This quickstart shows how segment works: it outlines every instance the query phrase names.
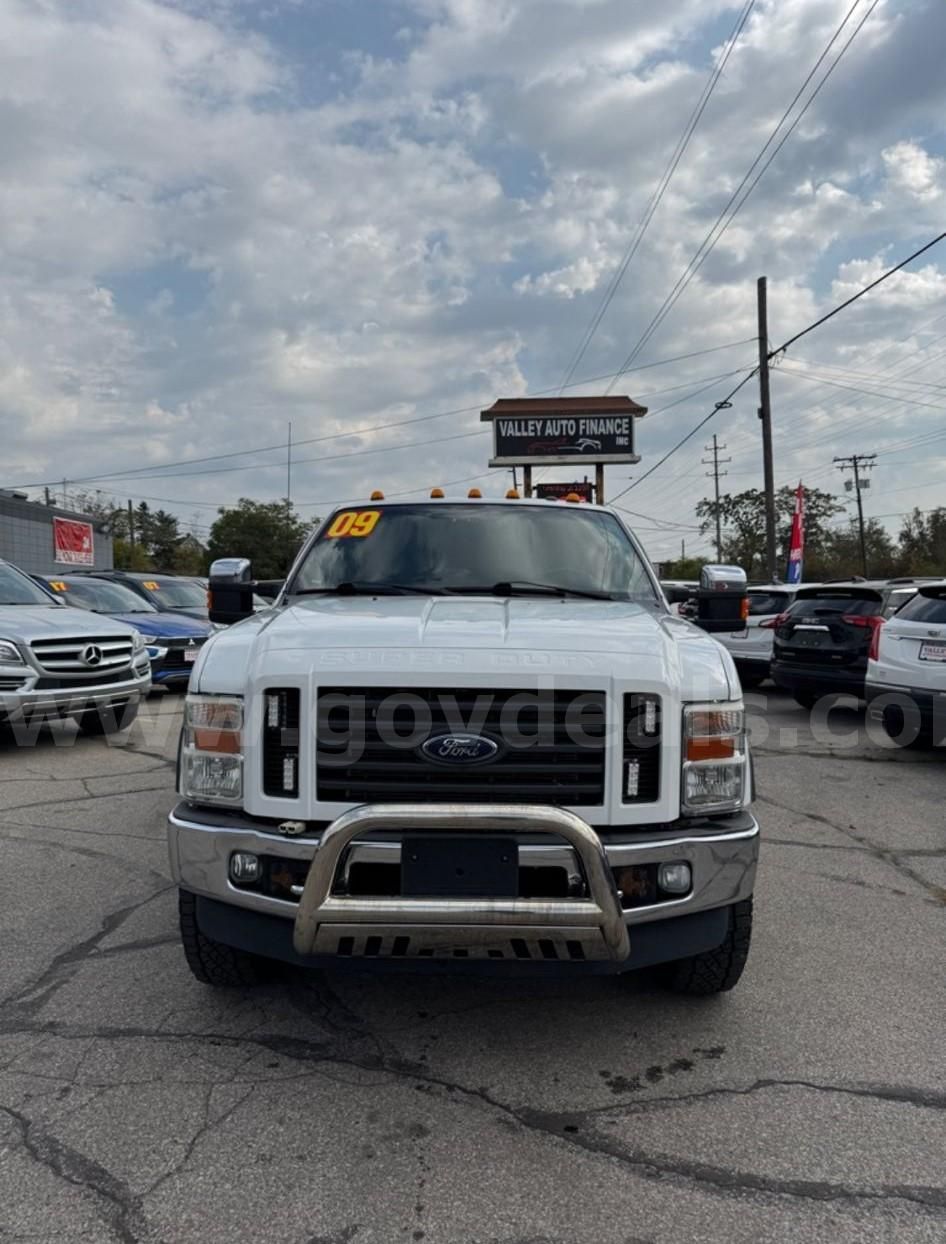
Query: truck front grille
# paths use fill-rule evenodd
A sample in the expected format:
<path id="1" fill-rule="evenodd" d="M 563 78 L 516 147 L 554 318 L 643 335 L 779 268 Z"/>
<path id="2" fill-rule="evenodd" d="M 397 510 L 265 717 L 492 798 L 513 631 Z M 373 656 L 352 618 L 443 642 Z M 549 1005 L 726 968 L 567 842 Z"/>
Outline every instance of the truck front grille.
<path id="1" fill-rule="evenodd" d="M 278 798 L 295 798 L 298 794 L 300 691 L 296 688 L 269 688 L 264 693 L 263 706 L 262 784 L 265 795 Z"/>
<path id="2" fill-rule="evenodd" d="M 571 690 L 537 692 L 479 688 L 325 688 L 318 695 L 316 732 L 318 800 L 346 803 L 436 801 L 546 803 L 562 806 L 598 805 L 604 802 L 606 741 L 606 700 L 604 692 Z M 440 764 L 420 751 L 425 740 L 465 732 L 497 742 L 498 754 L 480 764 Z"/>
<path id="3" fill-rule="evenodd" d="M 52 674 L 87 676 L 91 674 L 109 672 L 130 664 L 133 647 L 131 637 L 110 635 L 105 637 L 87 636 L 37 640 L 32 642 L 31 647 L 34 657 L 44 672 Z"/>

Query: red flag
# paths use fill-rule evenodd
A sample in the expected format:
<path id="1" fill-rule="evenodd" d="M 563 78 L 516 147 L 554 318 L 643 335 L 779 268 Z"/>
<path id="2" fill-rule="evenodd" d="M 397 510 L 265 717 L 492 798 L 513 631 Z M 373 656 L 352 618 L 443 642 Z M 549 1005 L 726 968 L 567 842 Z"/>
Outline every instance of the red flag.
<path id="1" fill-rule="evenodd" d="M 800 583 L 802 579 L 804 547 L 804 489 L 800 480 L 796 493 L 795 505 L 793 514 L 787 574 L 787 583 Z"/>

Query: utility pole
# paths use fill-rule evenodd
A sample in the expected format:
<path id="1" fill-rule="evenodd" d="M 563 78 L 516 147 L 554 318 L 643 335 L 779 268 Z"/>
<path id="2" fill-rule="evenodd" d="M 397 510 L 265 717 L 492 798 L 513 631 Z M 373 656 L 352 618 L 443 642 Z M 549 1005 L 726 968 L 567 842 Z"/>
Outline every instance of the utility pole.
<path id="1" fill-rule="evenodd" d="M 291 534 L 291 499 L 292 477 L 292 424 L 290 420 L 287 426 L 287 478 L 286 501 L 286 553 L 287 559 L 286 572 L 288 576 L 293 553 Z"/>
<path id="2" fill-rule="evenodd" d="M 129 545 L 132 550 L 135 546 L 135 535 L 133 500 L 129 498 L 127 503 L 129 534 Z"/>
<path id="3" fill-rule="evenodd" d="M 704 446 L 705 451 L 713 453 L 712 461 L 705 459 L 701 460 L 704 465 L 712 465 L 713 470 L 706 473 L 707 477 L 712 476 L 714 480 L 715 494 L 715 509 L 716 541 L 717 561 L 722 563 L 722 540 L 719 481 L 721 476 L 725 476 L 729 472 L 719 470 L 721 464 L 731 462 L 731 458 L 719 459 L 719 450 L 728 448 L 724 445 L 719 447 L 716 433 L 712 439 L 712 446 Z"/>
<path id="4" fill-rule="evenodd" d="M 868 577 L 868 567 L 862 497 L 862 491 L 870 487 L 869 479 L 862 479 L 861 472 L 869 472 L 874 466 L 876 454 L 856 454 L 845 457 L 835 457 L 833 460 L 841 471 L 853 470 L 853 488 L 856 493 L 862 572 L 865 578 Z M 848 480 L 845 485 L 849 491 L 852 486 L 852 481 Z"/>
<path id="5" fill-rule="evenodd" d="M 767 323 L 767 289 L 766 276 L 761 276 L 757 282 L 757 296 L 760 404 L 758 414 L 762 423 L 763 465 L 764 476 L 767 578 L 771 581 L 776 577 L 776 515 L 768 355 L 769 351 Z"/>
<path id="6" fill-rule="evenodd" d="M 45 486 L 44 493 L 45 491 L 45 503 L 47 507 L 51 506 L 52 504 L 49 486 Z"/>

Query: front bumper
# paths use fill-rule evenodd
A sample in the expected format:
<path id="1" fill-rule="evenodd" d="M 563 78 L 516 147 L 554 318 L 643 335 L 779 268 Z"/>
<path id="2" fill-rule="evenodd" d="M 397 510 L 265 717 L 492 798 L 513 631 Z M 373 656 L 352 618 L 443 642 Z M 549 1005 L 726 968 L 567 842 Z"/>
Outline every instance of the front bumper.
<path id="1" fill-rule="evenodd" d="M 919 729 L 931 734 L 936 742 L 946 741 L 946 690 L 941 691 L 910 687 L 900 684 L 887 684 L 869 681 L 864 685 L 868 716 L 872 720 L 882 724 L 887 710 L 898 709 L 907 732 Z"/>
<path id="2" fill-rule="evenodd" d="M 0 720 L 16 723 L 42 717 L 63 717 L 76 715 L 88 709 L 137 702 L 146 695 L 151 686 L 150 664 L 143 663 L 141 668 L 134 666 L 128 671 L 128 676 L 120 681 L 83 685 L 69 685 L 65 679 L 60 680 L 64 685 L 52 688 L 41 686 L 42 680 L 32 668 L 23 677 L 23 685 L 14 690 L 0 691 Z"/>
<path id="3" fill-rule="evenodd" d="M 656 826 L 599 833 L 573 813 L 547 806 L 374 805 L 353 809 L 325 828 L 297 837 L 280 837 L 275 825 L 222 811 L 199 810 L 181 803 L 169 817 L 169 855 L 174 881 L 202 898 L 291 923 L 295 957 L 519 959 L 569 961 L 621 971 L 640 963 L 634 952 L 634 928 L 722 909 L 753 894 L 760 827 L 749 812 L 680 826 Z M 579 881 L 580 897 L 549 899 L 358 897 L 344 894 L 344 878 L 356 863 L 400 860 L 401 834 L 415 831 L 424 833 L 503 834 L 517 839 L 520 868 L 558 865 Z M 622 910 L 614 871 L 637 864 L 688 861 L 694 880 L 689 894 Z M 229 858 L 236 851 L 275 855 L 309 865 L 304 885 L 295 888 L 292 902 L 231 884 Z M 240 925 L 244 932 L 254 924 L 249 917 Z"/>

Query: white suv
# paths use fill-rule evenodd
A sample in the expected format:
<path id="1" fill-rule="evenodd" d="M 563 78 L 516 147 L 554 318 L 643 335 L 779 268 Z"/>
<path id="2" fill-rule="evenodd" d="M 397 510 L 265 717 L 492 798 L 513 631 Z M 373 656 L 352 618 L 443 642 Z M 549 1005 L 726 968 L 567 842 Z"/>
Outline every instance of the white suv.
<path id="1" fill-rule="evenodd" d="M 919 742 L 946 743 L 946 584 L 945 580 L 926 583 L 881 627 L 868 663 L 866 694 L 870 718 L 882 723 L 890 737 L 901 743 Z"/>
<path id="2" fill-rule="evenodd" d="M 741 630 L 716 635 L 717 640 L 724 645 L 733 657 L 743 688 L 750 689 L 757 686 L 769 676 L 773 650 L 774 628 L 777 618 L 790 607 L 800 586 L 796 584 L 772 584 L 764 586 L 749 587 L 748 596 L 748 616 Z"/>

